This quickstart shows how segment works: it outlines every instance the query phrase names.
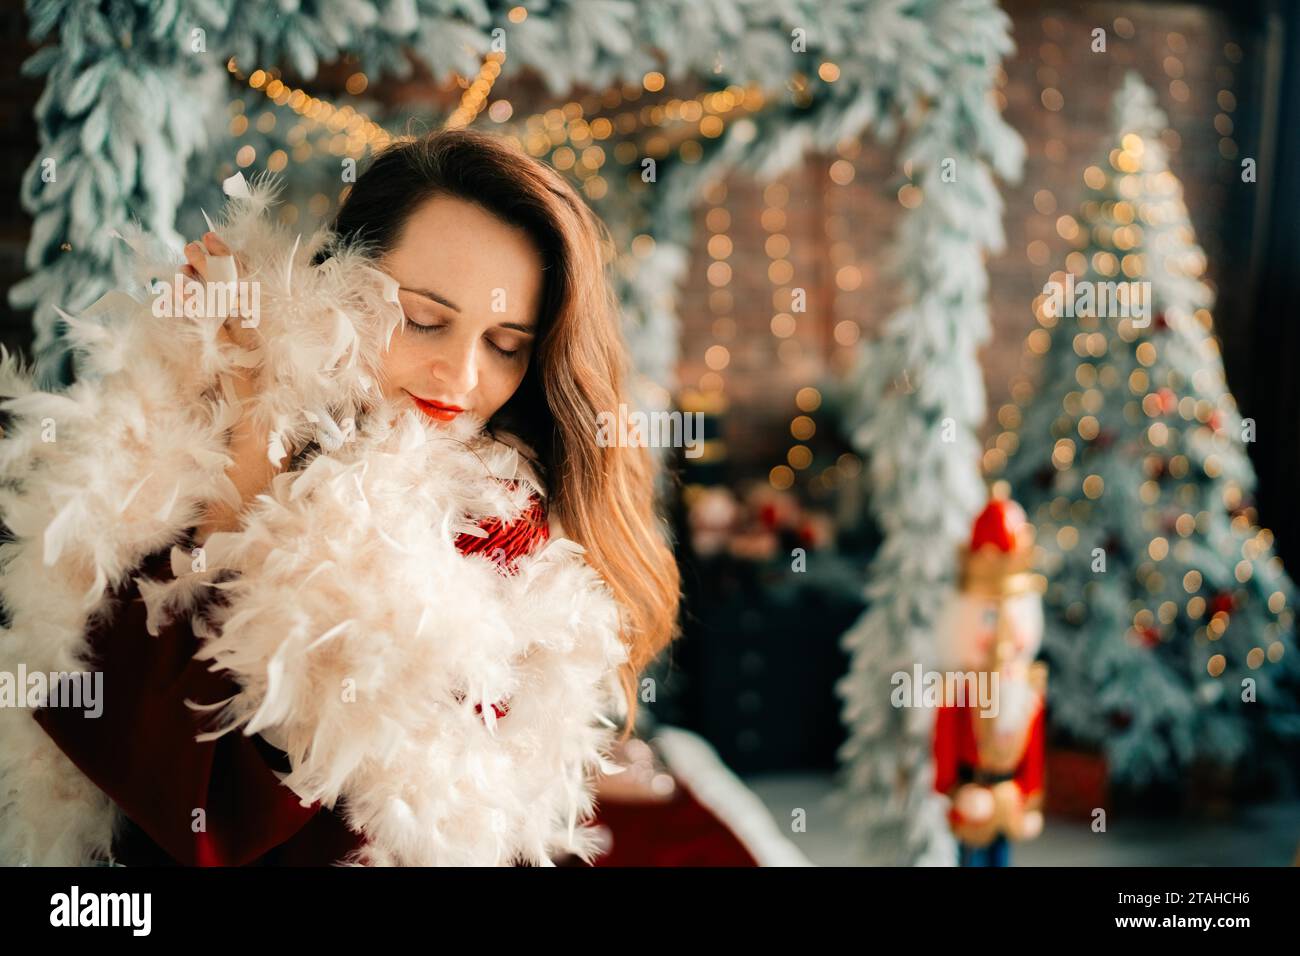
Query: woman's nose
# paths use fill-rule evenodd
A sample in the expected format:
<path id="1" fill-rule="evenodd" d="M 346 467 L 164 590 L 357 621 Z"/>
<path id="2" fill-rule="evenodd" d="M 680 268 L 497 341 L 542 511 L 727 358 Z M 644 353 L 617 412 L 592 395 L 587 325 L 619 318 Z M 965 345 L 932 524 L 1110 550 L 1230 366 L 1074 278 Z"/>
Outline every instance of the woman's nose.
<path id="1" fill-rule="evenodd" d="M 435 364 L 435 375 L 447 390 L 452 394 L 447 397 L 465 398 L 473 391 L 477 383 L 477 345 L 473 340 L 466 342 L 449 343 L 449 348 Z"/>

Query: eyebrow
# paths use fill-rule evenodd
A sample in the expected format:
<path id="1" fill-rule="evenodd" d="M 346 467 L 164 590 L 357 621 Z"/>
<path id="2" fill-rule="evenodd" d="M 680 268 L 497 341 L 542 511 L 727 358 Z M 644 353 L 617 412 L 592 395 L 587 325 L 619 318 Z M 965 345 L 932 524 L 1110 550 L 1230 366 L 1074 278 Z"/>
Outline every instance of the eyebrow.
<path id="1" fill-rule="evenodd" d="M 430 290 L 411 287 L 399 286 L 404 290 L 429 299 L 460 314 L 461 309 L 455 304 L 449 300 Z M 512 322 L 500 323 L 500 327 L 531 335 L 535 333 L 535 327 Z"/>
<path id="2" fill-rule="evenodd" d="M 405 290 L 429 299 L 457 312 L 461 311 L 457 305 L 436 293 L 429 290 L 418 288 L 401 286 Z"/>

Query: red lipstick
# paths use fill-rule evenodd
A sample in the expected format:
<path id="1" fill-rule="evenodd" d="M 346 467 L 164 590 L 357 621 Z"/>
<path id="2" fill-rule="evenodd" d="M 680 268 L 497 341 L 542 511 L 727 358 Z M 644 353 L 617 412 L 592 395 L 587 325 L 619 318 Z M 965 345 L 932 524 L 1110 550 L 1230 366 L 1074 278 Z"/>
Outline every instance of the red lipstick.
<path id="1" fill-rule="evenodd" d="M 451 421 L 464 410 L 463 408 L 421 398 L 408 393 L 415 403 L 426 415 L 438 421 L 445 422 Z"/>

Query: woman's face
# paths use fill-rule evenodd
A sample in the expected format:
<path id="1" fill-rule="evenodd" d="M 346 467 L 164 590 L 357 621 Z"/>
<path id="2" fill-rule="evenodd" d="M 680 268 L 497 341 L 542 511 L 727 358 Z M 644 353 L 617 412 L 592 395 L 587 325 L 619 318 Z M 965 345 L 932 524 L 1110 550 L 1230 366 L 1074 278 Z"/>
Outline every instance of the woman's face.
<path id="1" fill-rule="evenodd" d="M 442 194 L 423 202 L 407 219 L 397 244 L 384 258 L 381 266 L 399 285 L 399 298 L 406 317 L 405 326 L 394 333 L 384 360 L 384 396 L 410 402 L 435 421 L 449 422 L 464 410 L 488 421 L 516 391 L 526 374 L 534 344 L 543 285 L 543 264 L 540 252 L 524 229 L 507 224 L 475 204 Z"/>

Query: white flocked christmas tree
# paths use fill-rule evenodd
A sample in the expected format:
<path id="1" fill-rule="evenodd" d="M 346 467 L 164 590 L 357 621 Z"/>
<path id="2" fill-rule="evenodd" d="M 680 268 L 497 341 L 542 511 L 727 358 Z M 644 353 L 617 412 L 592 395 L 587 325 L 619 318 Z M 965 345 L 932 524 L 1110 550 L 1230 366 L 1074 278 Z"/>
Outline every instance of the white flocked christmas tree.
<path id="1" fill-rule="evenodd" d="M 833 804 L 858 840 L 864 862 L 875 865 L 940 865 L 956 861 L 956 851 L 933 780 L 932 744 L 933 710 L 891 706 L 891 675 L 934 666 L 936 613 L 954 584 L 957 552 L 984 500 L 975 432 L 985 417 L 984 384 L 976 352 L 990 335 L 985 255 L 1003 247 L 1002 202 L 993 175 L 1018 178 L 1024 143 L 1003 119 L 991 96 L 1002 58 L 1013 50 L 1008 19 L 1002 10 L 954 5 L 945 10 L 945 36 L 961 37 L 962 62 L 917 110 L 921 120 L 902 146 L 900 159 L 921 199 L 900 229 L 893 264 L 906 304 L 888 319 L 881 337 L 864 344 L 859 365 L 851 377 L 845 419 L 850 439 L 867 461 L 867 500 L 884 539 L 868 571 L 868 608 L 840 640 L 852 661 L 836 687 L 849 737 L 839 752 L 840 772 Z"/>
<path id="2" fill-rule="evenodd" d="M 1025 406 L 1003 409 L 1015 449 L 1004 472 L 1037 527 L 1042 568 L 1049 578 L 1045 651 L 1052 670 L 1050 700 L 1053 728 L 1057 739 L 1105 751 L 1111 784 L 1133 790 L 1180 780 L 1197 764 L 1228 767 L 1273 753 L 1280 738 L 1296 731 L 1292 587 L 1248 498 L 1255 479 L 1245 448 L 1257 438 L 1252 420 L 1241 418 L 1227 384 L 1211 317 L 1212 292 L 1204 277 L 1207 265 L 1160 138 L 1167 122 L 1149 87 L 1130 73 L 1115 99 L 1116 135 L 1107 159 L 1083 172 L 1089 192 L 1076 220 L 1075 250 L 1033 303 L 1038 324 L 1027 340 L 1028 353 L 1040 357 L 1038 389 Z"/>

